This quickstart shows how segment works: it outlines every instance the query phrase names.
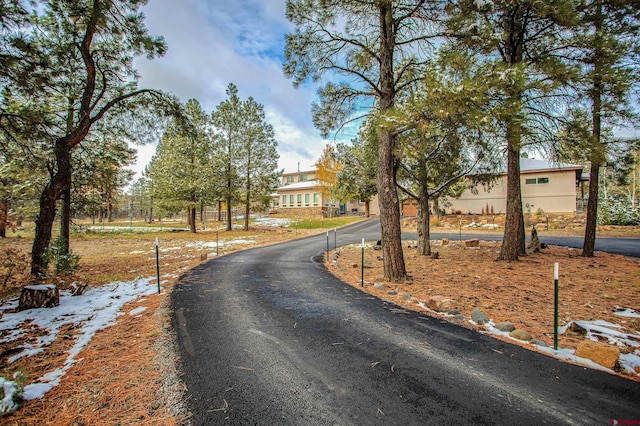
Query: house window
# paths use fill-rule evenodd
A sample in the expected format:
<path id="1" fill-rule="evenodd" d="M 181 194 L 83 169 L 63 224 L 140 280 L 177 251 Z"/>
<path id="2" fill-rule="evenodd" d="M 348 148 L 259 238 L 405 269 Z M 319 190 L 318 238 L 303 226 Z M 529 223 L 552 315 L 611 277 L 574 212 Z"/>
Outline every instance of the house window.
<path id="1" fill-rule="evenodd" d="M 549 183 L 549 178 L 547 177 L 541 177 L 543 178 L 538 178 L 537 181 L 538 184 L 544 184 Z"/>
<path id="2" fill-rule="evenodd" d="M 318 206 L 319 202 L 319 194 L 317 193 L 313 193 L 313 204 L 314 206 Z"/>
<path id="3" fill-rule="evenodd" d="M 286 179 L 286 183 L 289 184 L 294 182 L 294 177 L 292 176 L 287 176 Z"/>
<path id="4" fill-rule="evenodd" d="M 282 206 L 285 207 L 286 207 L 286 195 L 282 195 Z"/>
<path id="5" fill-rule="evenodd" d="M 300 175 L 299 176 L 299 182 L 304 182 L 308 181 L 308 175 L 306 174 L 302 174 Z"/>
<path id="6" fill-rule="evenodd" d="M 292 194 L 290 195 L 289 196 L 289 207 L 293 207 L 294 205 L 294 195 Z"/>
<path id="7" fill-rule="evenodd" d="M 300 207 L 302 206 L 302 194 L 297 194 L 297 206 Z"/>
<path id="8" fill-rule="evenodd" d="M 309 193 L 305 193 L 304 198 L 305 202 L 305 206 L 308 207 L 310 204 L 310 195 Z"/>
<path id="9" fill-rule="evenodd" d="M 537 182 L 536 178 L 525 179 L 525 184 L 536 184 Z"/>

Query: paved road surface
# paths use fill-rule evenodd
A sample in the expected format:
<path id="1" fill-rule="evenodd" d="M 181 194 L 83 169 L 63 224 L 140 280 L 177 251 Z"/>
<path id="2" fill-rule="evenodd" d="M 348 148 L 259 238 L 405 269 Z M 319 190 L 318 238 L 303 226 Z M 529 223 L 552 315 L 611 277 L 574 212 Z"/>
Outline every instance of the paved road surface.
<path id="1" fill-rule="evenodd" d="M 426 315 L 410 312 L 360 292 L 336 279 L 319 263 L 326 243 L 325 234 L 277 245 L 244 251 L 213 259 L 184 275 L 172 296 L 175 326 L 178 331 L 182 367 L 189 394 L 189 403 L 196 425 L 241 424 L 281 425 L 319 425 L 532 424 L 607 424 L 614 419 L 640 419 L 640 384 L 605 373 L 564 363 Z M 376 238 L 377 223 L 363 222 L 338 231 L 338 245 Z"/>

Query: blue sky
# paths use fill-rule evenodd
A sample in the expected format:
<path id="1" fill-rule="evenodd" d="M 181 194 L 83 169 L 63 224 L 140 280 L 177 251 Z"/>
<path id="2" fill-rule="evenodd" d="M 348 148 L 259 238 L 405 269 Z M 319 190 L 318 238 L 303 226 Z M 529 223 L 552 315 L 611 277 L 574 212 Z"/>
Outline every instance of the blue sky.
<path id="1" fill-rule="evenodd" d="M 280 155 L 279 167 L 291 171 L 296 169 L 299 161 L 302 169 L 310 168 L 319 157 L 326 142 L 312 124 L 310 111 L 318 86 L 310 83 L 295 89 L 291 81 L 284 76 L 282 69 L 285 34 L 293 28 L 285 16 L 285 0 L 180 0 L 151 0 L 142 10 L 146 17 L 147 27 L 151 35 L 162 35 L 168 44 L 168 53 L 163 57 L 152 60 L 140 59 L 135 62 L 141 76 L 140 87 L 161 89 L 172 92 L 183 101 L 196 98 L 207 112 L 213 111 L 218 104 L 226 99 L 225 89 L 231 81 L 238 87 L 240 98 L 252 97 L 265 107 L 267 121 L 274 127 Z M 135 170 L 141 171 L 155 151 L 155 145 L 138 147 L 138 163 Z"/>

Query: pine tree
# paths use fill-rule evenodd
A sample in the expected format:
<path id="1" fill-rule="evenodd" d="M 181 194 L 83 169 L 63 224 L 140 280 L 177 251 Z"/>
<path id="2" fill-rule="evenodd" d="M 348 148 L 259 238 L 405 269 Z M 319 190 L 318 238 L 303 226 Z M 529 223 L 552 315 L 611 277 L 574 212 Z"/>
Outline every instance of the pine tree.
<path id="1" fill-rule="evenodd" d="M 630 97 L 634 87 L 638 87 L 640 74 L 638 70 L 640 55 L 638 36 L 640 29 L 640 10 L 637 1 L 620 1 L 594 0 L 581 2 L 579 6 L 579 24 L 573 29 L 571 43 L 577 48 L 570 51 L 570 59 L 581 66 L 580 78 L 572 86 L 577 89 L 578 100 L 569 115 L 575 119 L 568 123 L 565 129 L 565 142 L 572 141 L 573 147 L 564 146 L 566 156 L 566 149 L 578 154 L 574 158 L 586 157 L 590 165 L 589 194 L 587 209 L 587 218 L 582 255 L 591 258 L 594 254 L 598 209 L 600 167 L 605 165 L 615 146 L 624 143 L 618 139 L 605 136 L 615 128 L 629 123 L 638 122 L 638 115 L 632 106 Z"/>
<path id="2" fill-rule="evenodd" d="M 324 134 L 340 128 L 357 117 L 358 112 L 368 107 L 374 110 L 386 111 L 393 106 L 397 95 L 415 80 L 425 59 L 422 55 L 431 48 L 431 41 L 442 35 L 437 23 L 440 16 L 440 2 L 419 0 L 287 0 L 287 17 L 296 27 L 286 38 L 284 73 L 293 79 L 296 86 L 309 79 L 318 80 L 327 75 L 346 78 L 339 83 L 328 82 L 319 90 L 320 102 L 312 106 L 314 124 Z M 406 269 L 402 252 L 399 202 L 396 185 L 396 140 L 391 132 L 381 129 L 378 135 L 377 182 L 381 219 L 381 236 L 385 278 L 392 281 L 400 281 L 406 277 Z"/>
<path id="3" fill-rule="evenodd" d="M 244 200 L 244 229 L 249 230 L 250 213 L 252 205 L 259 209 L 265 209 L 270 205 L 271 195 L 278 185 L 277 163 L 279 156 L 277 152 L 277 141 L 275 140 L 273 128 L 265 119 L 264 107 L 250 97 L 242 103 L 242 114 L 244 121 L 241 138 L 240 165 L 241 172 L 244 176 L 243 196 Z"/>
<path id="4" fill-rule="evenodd" d="M 503 260 L 516 260 L 525 253 L 525 236 L 520 181 L 520 155 L 524 144 L 546 128 L 555 117 L 546 107 L 545 100 L 552 96 L 559 96 L 559 91 L 571 72 L 562 61 L 561 41 L 575 21 L 574 2 L 568 1 L 547 2 L 528 0 L 521 1 L 515 0 L 485 1 L 465 0 L 454 3 L 449 9 L 450 17 L 448 24 L 451 35 L 457 38 L 460 49 L 468 49 L 486 62 L 486 80 L 494 95 L 494 101 L 501 107 L 494 110 L 501 125 L 507 153 L 507 201 L 505 231 L 499 258 Z"/>
<path id="5" fill-rule="evenodd" d="M 197 100 L 191 99 L 185 105 L 185 120 L 174 119 L 167 128 L 159 143 L 154 156 L 148 168 L 148 176 L 153 182 L 153 197 L 158 203 L 167 207 L 184 209 L 188 210 L 190 231 L 196 234 L 196 212 L 200 205 L 211 196 L 211 157 L 215 151 L 209 135 L 209 117 L 203 110 Z"/>

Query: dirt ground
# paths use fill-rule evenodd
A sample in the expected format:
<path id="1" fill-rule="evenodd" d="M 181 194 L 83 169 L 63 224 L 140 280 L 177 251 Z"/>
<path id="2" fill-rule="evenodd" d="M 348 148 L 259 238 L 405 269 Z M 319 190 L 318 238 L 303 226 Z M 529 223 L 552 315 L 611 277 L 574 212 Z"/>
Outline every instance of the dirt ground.
<path id="1" fill-rule="evenodd" d="M 0 419 L 0 424 L 79 425 L 123 424 L 162 425 L 188 424 L 188 414 L 184 406 L 184 388 L 179 379 L 167 297 L 181 274 L 211 257 L 215 251 L 210 245 L 217 239 L 214 230 L 193 235 L 186 232 L 103 236 L 92 234 L 74 234 L 71 249 L 81 256 L 82 270 L 59 284 L 63 287 L 74 281 L 88 283 L 92 286 L 155 275 L 154 238 L 159 236 L 161 273 L 167 280 L 161 295 L 147 296 L 143 302 L 127 305 L 117 324 L 98 333 L 80 355 L 82 359 L 63 377 L 61 383 L 40 400 L 28 401 L 15 413 Z M 621 323 L 625 320 L 610 314 L 614 305 L 640 308 L 640 268 L 638 260 L 600 253 L 593 259 L 583 259 L 576 250 L 551 248 L 513 263 L 495 262 L 499 245 L 485 243 L 478 249 L 433 246 L 441 254 L 438 260 L 419 258 L 410 247 L 404 250 L 411 279 L 399 285 L 384 282 L 379 251 L 367 250 L 365 281 L 384 283 L 385 291 L 367 286 L 365 290 L 413 309 L 419 309 L 415 303 L 404 299 L 401 294 L 406 293 L 419 300 L 435 294 L 452 298 L 455 307 L 468 317 L 473 307 L 479 307 L 495 321 L 508 320 L 529 331 L 537 338 L 552 344 L 553 304 L 552 262 L 560 262 L 561 323 L 570 319 L 600 319 Z M 16 350 L 15 344 L 0 343 L 0 375 L 7 377 L 21 369 L 31 381 L 59 367 L 64 361 L 74 335 L 71 328 L 42 354 L 8 365 L 5 359 Z M 236 240 L 242 243 L 223 245 L 220 255 L 243 249 L 288 240 L 324 230 L 292 232 L 281 227 L 248 231 L 220 232 L 220 240 Z M 354 286 L 359 286 L 360 269 L 351 265 L 360 263 L 360 250 L 341 248 L 337 265 L 328 265 L 334 273 Z M 27 254 L 32 240 L 27 238 L 0 239 L 0 250 L 12 249 Z M 574 347 L 582 336 L 562 335 L 560 347 Z M 149 308 L 141 315 L 129 316 L 126 312 L 141 305 Z M 0 288 L 2 299 L 15 295 L 17 288 Z M 637 330 L 640 326 L 637 320 L 629 320 L 623 325 Z M 392 289 L 399 293 L 395 297 L 386 292 Z M 37 335 L 39 330 L 34 330 L 27 340 Z"/>

